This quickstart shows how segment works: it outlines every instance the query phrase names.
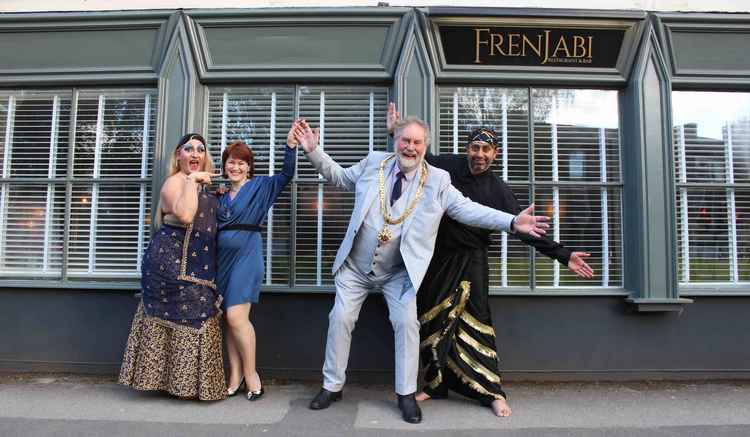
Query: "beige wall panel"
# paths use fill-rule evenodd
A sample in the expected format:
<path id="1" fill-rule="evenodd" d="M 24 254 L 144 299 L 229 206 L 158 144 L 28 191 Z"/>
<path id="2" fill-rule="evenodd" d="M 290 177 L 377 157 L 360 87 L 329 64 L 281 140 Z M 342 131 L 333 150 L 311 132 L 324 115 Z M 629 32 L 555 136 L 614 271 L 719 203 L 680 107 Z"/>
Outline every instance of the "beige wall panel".
<path id="1" fill-rule="evenodd" d="M 321 1 L 317 0 L 269 0 L 263 1 L 241 0 L 63 0 L 1 0 L 0 5 L 0 12 L 80 11 L 194 8 L 264 8 L 287 7 L 333 7 L 356 6 L 377 6 L 378 0 Z M 460 6 L 473 7 L 566 8 L 642 10 L 655 11 L 732 12 L 750 12 L 750 0 L 609 0 L 605 2 L 598 0 L 481 0 L 468 0 L 461 2 Z M 456 6 L 456 3 L 445 0 L 431 1 L 421 1 L 417 0 L 405 1 L 390 0 L 385 2 L 392 6 Z"/>

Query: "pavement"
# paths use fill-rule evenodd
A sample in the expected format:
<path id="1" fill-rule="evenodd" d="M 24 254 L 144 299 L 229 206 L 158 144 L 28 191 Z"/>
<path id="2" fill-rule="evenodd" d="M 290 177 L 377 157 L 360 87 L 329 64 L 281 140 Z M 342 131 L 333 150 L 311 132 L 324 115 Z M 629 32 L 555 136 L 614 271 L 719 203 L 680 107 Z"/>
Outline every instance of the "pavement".
<path id="1" fill-rule="evenodd" d="M 736 382 L 542 383 L 513 383 L 505 385 L 513 412 L 511 418 L 496 418 L 489 409 L 458 395 L 445 400 L 432 400 L 422 403 L 424 421 L 414 426 L 402 421 L 390 386 L 348 384 L 344 391 L 344 399 L 321 411 L 308 410 L 307 404 L 320 387 L 316 384 L 279 381 L 266 381 L 266 395 L 259 401 L 250 403 L 240 396 L 217 402 L 184 401 L 159 393 L 135 391 L 118 385 L 110 378 L 61 375 L 0 375 L 0 436 L 311 436 L 363 436 L 372 437 L 425 435 L 434 436 L 583 436 L 670 436 L 750 436 L 750 381 Z"/>

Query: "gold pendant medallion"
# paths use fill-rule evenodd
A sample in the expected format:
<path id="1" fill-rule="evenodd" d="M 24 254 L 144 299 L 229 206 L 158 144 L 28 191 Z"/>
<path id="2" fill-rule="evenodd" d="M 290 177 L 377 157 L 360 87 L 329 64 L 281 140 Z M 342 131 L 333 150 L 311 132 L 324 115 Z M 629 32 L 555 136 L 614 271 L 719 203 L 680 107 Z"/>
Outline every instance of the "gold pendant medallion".
<path id="1" fill-rule="evenodd" d="M 378 175 L 380 206 L 380 210 L 385 223 L 383 229 L 377 234 L 377 238 L 380 243 L 385 243 L 393 238 L 393 234 L 387 225 L 400 225 L 413 211 L 416 207 L 423 194 L 425 184 L 428 172 L 428 167 L 425 160 L 422 161 L 422 168 L 416 192 L 411 202 L 401 216 L 395 219 L 391 217 L 386 205 L 385 184 L 385 173 L 384 169 L 386 164 L 389 160 L 394 159 L 396 155 L 393 154 L 381 161 Z"/>
<path id="2" fill-rule="evenodd" d="M 393 236 L 389 228 L 385 225 L 382 230 L 378 233 L 377 238 L 381 243 L 385 243 L 389 241 Z"/>

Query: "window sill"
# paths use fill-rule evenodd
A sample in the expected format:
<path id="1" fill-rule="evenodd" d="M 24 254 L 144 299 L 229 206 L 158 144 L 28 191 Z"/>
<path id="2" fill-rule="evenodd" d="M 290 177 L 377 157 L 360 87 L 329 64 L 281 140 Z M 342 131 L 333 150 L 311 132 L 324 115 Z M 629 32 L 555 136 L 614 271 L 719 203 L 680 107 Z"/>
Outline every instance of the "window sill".
<path id="1" fill-rule="evenodd" d="M 141 288 L 138 281 L 117 280 L 85 281 L 28 280 L 9 279 L 0 281 L 0 288 L 24 288 L 67 289 L 133 290 L 137 291 Z M 589 291 L 580 291 L 580 289 L 538 289 L 534 291 L 520 288 L 514 289 L 490 290 L 490 296 L 513 296 L 546 297 L 577 296 L 583 297 L 604 296 L 611 296 L 622 297 L 631 294 L 619 288 L 613 289 L 593 289 Z M 262 292 L 267 293 L 292 294 L 335 294 L 335 286 L 303 286 L 293 288 L 281 286 L 262 286 Z"/>
<path id="2" fill-rule="evenodd" d="M 580 287 L 561 287 L 557 288 L 545 287 L 540 287 L 533 290 L 522 287 L 509 287 L 507 288 L 491 288 L 489 294 L 492 296 L 517 296 L 540 297 L 551 297 L 574 296 L 584 297 L 603 296 L 610 296 L 621 297 L 630 296 L 630 293 L 624 289 L 619 287 L 613 287 L 609 288 L 601 287 L 582 288 Z"/>
<path id="3" fill-rule="evenodd" d="M 724 290 L 722 291 L 700 290 L 690 290 L 686 291 L 681 291 L 680 296 L 689 298 L 694 297 L 750 297 L 750 290 L 746 290 L 728 291 Z"/>
<path id="4" fill-rule="evenodd" d="M 716 283 L 712 284 L 690 285 L 683 285 L 679 287 L 680 296 L 750 296 L 750 284 L 746 283 L 742 284 L 720 283 Z"/>
<path id="5" fill-rule="evenodd" d="M 682 312 L 686 304 L 694 303 L 692 299 L 680 298 L 669 299 L 657 298 L 627 298 L 626 302 L 634 307 L 637 312 L 645 312 L 649 313 L 660 312 Z"/>
<path id="6" fill-rule="evenodd" d="M 23 288 L 50 289 L 63 289 L 70 290 L 74 289 L 89 290 L 110 290 L 114 291 L 119 290 L 140 291 L 140 282 L 131 280 L 91 281 L 81 281 L 39 280 L 3 279 L 0 282 L 0 289 Z"/>
<path id="7" fill-rule="evenodd" d="M 608 296 L 623 297 L 630 296 L 630 293 L 621 288 L 591 288 L 590 291 L 581 291 L 581 288 L 572 287 L 560 288 L 538 288 L 533 291 L 527 288 L 516 288 L 490 289 L 489 296 L 519 296 L 542 297 L 579 296 L 583 297 L 600 296 Z M 335 293 L 335 286 L 312 286 L 301 285 L 294 288 L 279 286 L 262 286 L 262 292 L 266 293 L 295 294 L 328 294 Z"/>

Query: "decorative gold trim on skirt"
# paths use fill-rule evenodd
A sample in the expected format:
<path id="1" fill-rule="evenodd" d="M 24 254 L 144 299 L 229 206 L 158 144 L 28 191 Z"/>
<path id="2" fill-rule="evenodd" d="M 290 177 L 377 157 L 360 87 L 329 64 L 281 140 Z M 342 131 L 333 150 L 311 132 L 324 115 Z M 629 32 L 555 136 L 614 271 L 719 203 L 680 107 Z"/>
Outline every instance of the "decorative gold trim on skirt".
<path id="1" fill-rule="evenodd" d="M 453 305 L 455 298 L 455 294 L 452 294 L 438 304 L 422 315 L 419 319 L 420 324 L 424 324 L 432 320 L 441 312 L 449 308 Z M 462 291 L 459 299 L 459 303 L 457 307 L 453 309 L 449 315 L 449 318 L 455 318 L 457 314 L 463 310 L 470 288 L 470 281 L 461 281 L 459 287 Z"/>
<path id="2" fill-rule="evenodd" d="M 428 311 L 419 318 L 419 323 L 424 324 L 430 321 L 435 318 L 438 314 L 451 306 L 455 295 L 451 295 Z"/>
<path id="3" fill-rule="evenodd" d="M 480 343 L 472 337 L 465 331 L 459 327 L 458 332 L 458 337 L 477 351 L 483 355 L 493 359 L 497 359 L 497 355 L 495 350 Z"/>
<path id="4" fill-rule="evenodd" d="M 436 389 L 442 382 L 442 372 L 438 368 L 437 372 L 437 376 L 431 381 L 427 382 L 428 387 L 432 389 Z"/>
<path id="5" fill-rule="evenodd" d="M 448 316 L 448 320 L 452 320 L 464 313 L 465 308 L 470 292 L 470 287 L 471 283 L 468 281 L 461 281 L 459 285 L 461 292 L 458 303 L 451 311 Z"/>
<path id="6" fill-rule="evenodd" d="M 433 347 L 439 342 L 442 337 L 442 332 L 441 331 L 437 331 L 431 335 L 426 339 L 420 343 L 420 349 L 423 349 L 427 347 Z"/>
<path id="7" fill-rule="evenodd" d="M 192 233 L 193 225 L 191 222 L 185 230 L 185 236 L 183 242 L 183 251 L 181 260 L 180 273 L 176 279 L 196 283 L 216 290 L 217 286 L 214 282 L 198 278 L 187 274 L 187 265 L 190 237 Z"/>
<path id="8" fill-rule="evenodd" d="M 485 395 L 490 396 L 496 399 L 507 400 L 504 396 L 489 391 L 476 381 L 471 378 L 462 371 L 459 367 L 452 359 L 448 358 L 447 362 L 447 366 L 454 372 L 461 381 L 468 385 L 473 389 L 479 393 Z"/>
<path id="9" fill-rule="evenodd" d="M 495 337 L 495 332 L 493 327 L 486 325 L 479 321 L 467 312 L 461 313 L 461 319 L 474 329 L 477 331 L 490 336 Z"/>
<path id="10" fill-rule="evenodd" d="M 469 356 L 467 352 L 456 342 L 456 350 L 459 357 L 476 372 L 482 375 L 489 381 L 500 385 L 501 381 L 500 377 L 479 363 Z"/>
<path id="11" fill-rule="evenodd" d="M 179 275 L 176 279 L 194 283 L 211 288 L 216 291 L 217 287 L 215 283 L 210 281 L 186 275 Z"/>
<path id="12" fill-rule="evenodd" d="M 146 314 L 144 310 L 142 317 L 145 323 L 151 323 L 162 326 L 187 335 L 201 335 L 205 332 L 208 325 L 209 319 L 204 320 L 201 324 L 200 328 L 195 328 L 170 321 Z"/>

